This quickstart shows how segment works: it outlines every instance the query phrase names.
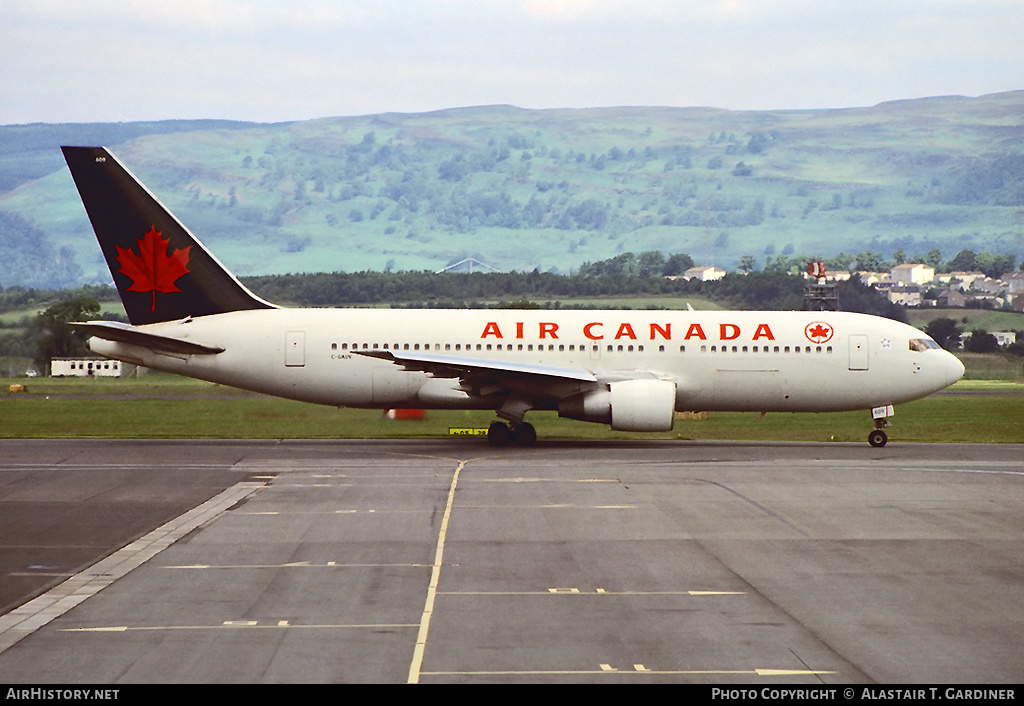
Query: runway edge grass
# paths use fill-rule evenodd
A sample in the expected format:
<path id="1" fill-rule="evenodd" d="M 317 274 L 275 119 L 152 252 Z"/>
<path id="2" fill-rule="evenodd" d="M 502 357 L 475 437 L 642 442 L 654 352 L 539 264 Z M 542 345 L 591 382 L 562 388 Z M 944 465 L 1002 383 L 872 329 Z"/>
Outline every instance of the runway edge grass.
<path id="1" fill-rule="evenodd" d="M 0 437 L 9 438 L 448 438 L 449 427 L 485 427 L 495 418 L 492 411 L 428 411 L 423 421 L 388 420 L 380 410 L 338 409 L 256 395 L 214 385 L 168 377 L 151 381 L 49 380 L 30 385 L 29 394 L 5 394 L 0 401 Z M 677 419 L 673 431 L 661 433 L 618 433 L 603 425 L 561 419 L 554 412 L 534 412 L 529 416 L 541 439 L 639 439 L 793 441 L 864 441 L 873 425 L 867 411 L 837 413 L 771 413 L 763 417 L 756 413 L 711 413 L 707 419 Z M 934 396 L 897 407 L 889 433 L 892 442 L 1024 443 L 1024 397 L 1016 388 L 1005 395 L 993 390 L 980 394 Z"/>

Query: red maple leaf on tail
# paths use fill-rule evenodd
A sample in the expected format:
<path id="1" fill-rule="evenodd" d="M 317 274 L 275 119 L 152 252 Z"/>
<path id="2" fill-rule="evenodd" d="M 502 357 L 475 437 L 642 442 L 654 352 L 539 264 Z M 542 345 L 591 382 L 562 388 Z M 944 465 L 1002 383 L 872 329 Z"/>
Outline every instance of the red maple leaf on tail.
<path id="1" fill-rule="evenodd" d="M 168 256 L 167 250 L 170 240 L 163 238 L 153 225 L 143 237 L 138 239 L 139 251 L 138 255 L 131 249 L 124 249 L 115 245 L 118 253 L 117 259 L 121 266 L 119 272 L 131 278 L 133 282 L 127 291 L 146 292 L 153 291 L 153 300 L 151 311 L 155 311 L 155 292 L 169 293 L 182 291 L 175 285 L 175 281 L 183 275 L 191 272 L 187 267 L 191 245 L 183 249 L 176 249 Z"/>

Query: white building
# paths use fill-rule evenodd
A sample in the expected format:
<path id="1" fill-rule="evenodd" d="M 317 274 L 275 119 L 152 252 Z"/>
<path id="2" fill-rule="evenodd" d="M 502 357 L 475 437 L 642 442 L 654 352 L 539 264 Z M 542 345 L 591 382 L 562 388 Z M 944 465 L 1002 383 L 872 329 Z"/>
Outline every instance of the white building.
<path id="1" fill-rule="evenodd" d="M 122 375 L 123 364 L 119 361 L 113 360 L 86 358 L 59 358 L 51 360 L 51 377 L 83 376 L 118 377 Z"/>
<path id="2" fill-rule="evenodd" d="M 928 265 L 920 263 L 914 264 L 904 264 L 893 267 L 890 273 L 892 282 L 905 285 L 922 284 L 928 284 L 932 282 L 935 276 L 934 268 Z"/>
<path id="3" fill-rule="evenodd" d="M 711 266 L 709 267 L 696 267 L 688 269 L 684 274 L 684 278 L 688 280 L 693 279 L 697 279 L 703 281 L 709 281 L 721 279 L 725 276 L 726 271 L 716 267 Z"/>

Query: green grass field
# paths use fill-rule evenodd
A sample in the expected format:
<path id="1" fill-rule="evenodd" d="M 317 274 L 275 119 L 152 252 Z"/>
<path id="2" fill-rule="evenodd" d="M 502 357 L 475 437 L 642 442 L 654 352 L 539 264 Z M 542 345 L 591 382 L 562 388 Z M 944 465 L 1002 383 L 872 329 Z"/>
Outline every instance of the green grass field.
<path id="1" fill-rule="evenodd" d="M 424 421 L 387 421 L 379 410 L 336 409 L 251 394 L 212 384 L 154 374 L 140 380 L 95 379 L 42 379 L 27 382 L 29 391 L 0 396 L 0 436 L 7 438 L 447 438 L 449 427 L 486 427 L 494 417 L 492 412 L 428 411 Z M 679 419 L 671 432 L 646 434 L 616 433 L 605 426 L 561 419 L 549 411 L 530 414 L 541 439 L 648 439 L 845 442 L 864 442 L 872 424 L 867 411 L 846 413 L 788 414 L 713 413 L 703 420 Z M 889 433 L 891 441 L 942 442 L 1024 443 L 1024 384 L 967 381 L 953 386 L 955 391 L 985 393 L 935 396 L 897 407 Z M 467 438 L 464 443 L 484 445 L 483 438 Z"/>

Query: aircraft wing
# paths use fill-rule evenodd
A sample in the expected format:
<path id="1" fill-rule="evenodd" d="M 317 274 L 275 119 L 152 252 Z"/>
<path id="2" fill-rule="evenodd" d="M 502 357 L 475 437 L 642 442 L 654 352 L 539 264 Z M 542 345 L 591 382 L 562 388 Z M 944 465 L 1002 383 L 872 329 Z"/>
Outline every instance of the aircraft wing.
<path id="1" fill-rule="evenodd" d="M 599 379 L 590 372 L 581 369 L 502 361 L 456 356 L 401 352 L 374 350 L 376 351 L 357 351 L 358 354 L 392 361 L 408 369 L 426 372 L 436 377 L 457 378 L 461 379 L 487 377 L 506 379 L 513 377 L 535 378 L 540 377 L 563 381 L 596 383 Z"/>
<path id="2" fill-rule="evenodd" d="M 90 322 L 77 322 L 69 324 L 75 329 L 92 336 L 107 340 L 137 345 L 158 351 L 163 351 L 171 353 L 207 355 L 217 354 L 226 350 L 221 347 L 204 345 L 189 340 L 143 331 L 136 327 L 118 322 L 104 321 L 94 321 Z"/>

